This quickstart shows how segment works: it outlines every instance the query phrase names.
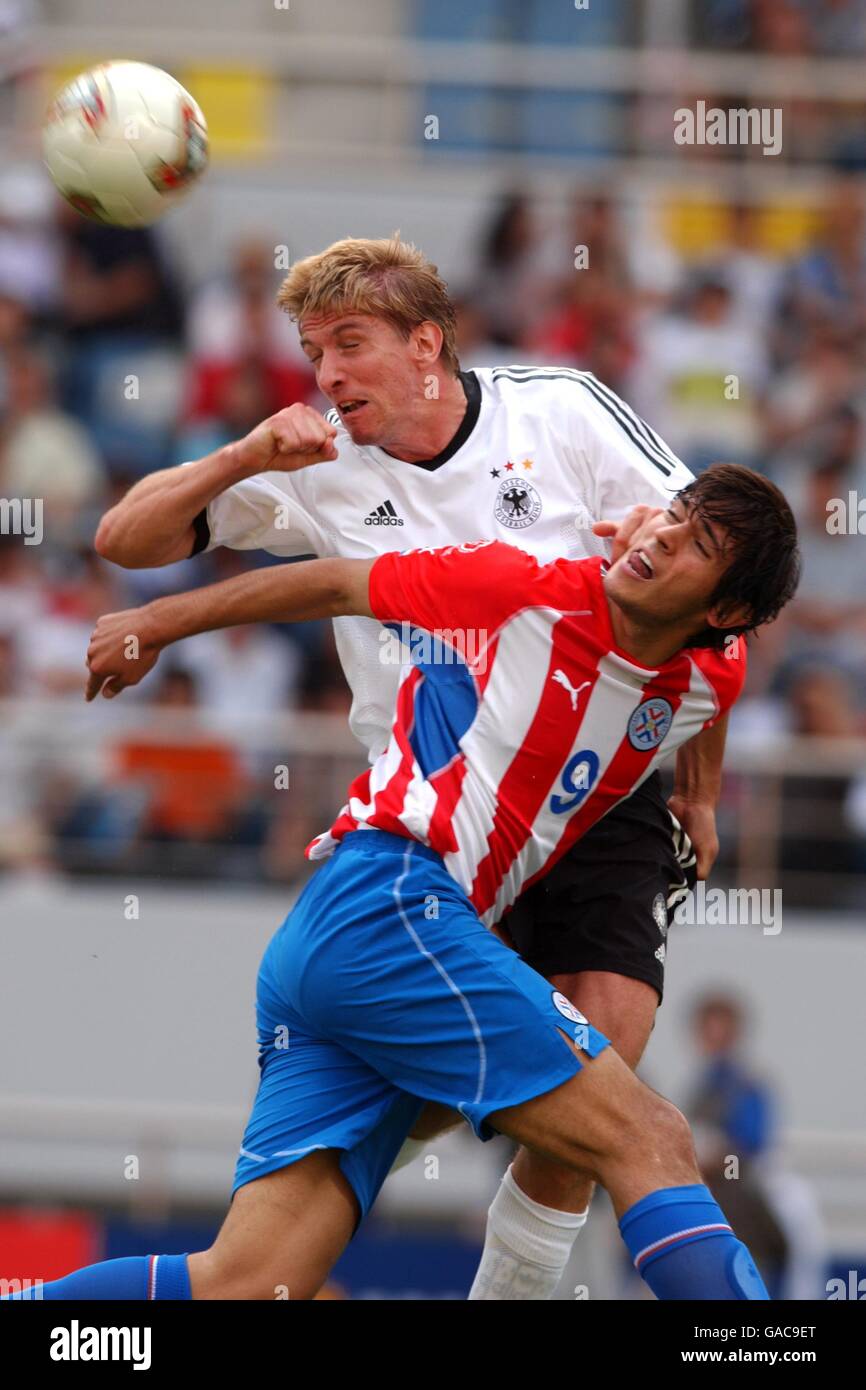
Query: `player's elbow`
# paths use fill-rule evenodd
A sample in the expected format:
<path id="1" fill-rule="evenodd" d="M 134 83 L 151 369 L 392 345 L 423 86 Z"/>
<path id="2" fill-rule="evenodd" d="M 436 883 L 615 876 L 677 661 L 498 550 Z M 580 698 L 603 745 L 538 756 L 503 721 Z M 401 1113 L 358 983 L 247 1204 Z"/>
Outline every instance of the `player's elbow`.
<path id="1" fill-rule="evenodd" d="M 93 542 L 96 553 L 102 558 L 126 569 L 158 567 L 183 556 L 166 552 L 163 544 L 158 549 L 153 545 L 143 547 L 132 534 L 129 521 L 114 508 L 108 511 L 99 522 Z"/>
<path id="2" fill-rule="evenodd" d="M 103 516 L 99 522 L 93 542 L 95 551 L 100 557 L 120 565 L 125 563 L 125 549 L 122 543 L 121 532 L 115 523 L 112 509 Z"/>

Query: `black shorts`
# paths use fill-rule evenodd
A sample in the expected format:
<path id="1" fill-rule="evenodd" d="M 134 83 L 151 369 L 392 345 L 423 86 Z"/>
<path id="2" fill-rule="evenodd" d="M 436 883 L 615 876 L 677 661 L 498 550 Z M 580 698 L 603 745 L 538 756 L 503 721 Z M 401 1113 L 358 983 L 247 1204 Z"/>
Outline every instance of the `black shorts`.
<path id="1" fill-rule="evenodd" d="M 669 914 L 695 884 L 695 856 L 690 841 L 666 805 L 657 772 L 601 820 L 568 852 L 545 878 L 522 894 L 503 921 L 523 959 L 545 977 L 588 970 L 606 971 L 641 980 L 653 986 L 662 1000 Z"/>

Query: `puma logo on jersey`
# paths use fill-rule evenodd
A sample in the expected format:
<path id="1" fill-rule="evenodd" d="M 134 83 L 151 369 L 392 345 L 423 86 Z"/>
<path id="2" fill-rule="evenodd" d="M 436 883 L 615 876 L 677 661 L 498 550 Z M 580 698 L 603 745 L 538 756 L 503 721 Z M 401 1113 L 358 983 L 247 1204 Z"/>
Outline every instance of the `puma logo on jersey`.
<path id="1" fill-rule="evenodd" d="M 552 675 L 551 679 L 564 687 L 570 696 L 572 710 L 576 712 L 578 697 L 582 690 L 592 683 L 588 680 L 583 682 L 578 688 L 574 688 L 565 672 L 560 669 L 556 669 Z"/>

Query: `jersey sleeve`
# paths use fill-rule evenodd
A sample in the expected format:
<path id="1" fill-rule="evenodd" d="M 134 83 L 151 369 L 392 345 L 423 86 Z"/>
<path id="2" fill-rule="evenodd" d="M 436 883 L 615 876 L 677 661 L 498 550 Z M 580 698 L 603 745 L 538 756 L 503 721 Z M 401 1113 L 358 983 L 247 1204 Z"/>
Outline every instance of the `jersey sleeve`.
<path id="1" fill-rule="evenodd" d="M 545 603 L 542 564 L 527 552 L 499 541 L 478 541 L 457 546 L 384 554 L 376 560 L 370 572 L 369 591 L 371 610 L 381 622 L 408 622 L 432 632 L 447 630 L 456 632 L 455 645 L 460 648 L 459 631 L 485 629 L 492 635 L 506 620 L 525 608 Z"/>
<path id="2" fill-rule="evenodd" d="M 718 707 L 715 715 L 705 722 L 704 728 L 710 728 L 725 714 L 730 710 L 742 692 L 747 674 L 747 645 L 744 637 L 731 635 L 720 650 L 705 648 L 692 648 L 691 655 L 715 693 Z"/>
<path id="3" fill-rule="evenodd" d="M 667 506 L 675 495 L 693 479 L 691 472 L 655 432 L 618 396 L 589 372 L 580 372 L 568 381 L 559 383 L 557 416 L 564 450 L 575 471 L 580 489 L 595 519 L 620 520 L 635 505 Z"/>
<path id="4" fill-rule="evenodd" d="M 210 550 L 219 546 L 240 550 L 262 549 L 284 556 L 330 553 L 320 527 L 303 504 L 291 474 L 268 473 L 255 476 L 231 487 L 211 501 L 196 528 L 200 538 L 204 530 L 203 521 L 207 524 L 207 542 L 203 549 Z"/>

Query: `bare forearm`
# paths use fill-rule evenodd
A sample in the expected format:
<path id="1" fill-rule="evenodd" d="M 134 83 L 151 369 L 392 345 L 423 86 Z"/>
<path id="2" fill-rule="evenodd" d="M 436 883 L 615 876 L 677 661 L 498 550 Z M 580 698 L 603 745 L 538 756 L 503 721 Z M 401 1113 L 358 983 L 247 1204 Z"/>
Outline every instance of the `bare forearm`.
<path id="1" fill-rule="evenodd" d="M 688 802 L 700 802 L 716 807 L 721 789 L 722 769 L 729 715 L 725 714 L 709 729 L 704 730 L 686 743 L 677 751 L 675 777 L 675 795 Z"/>
<path id="2" fill-rule="evenodd" d="M 351 613 L 368 615 L 367 582 L 371 561 L 326 558 L 256 570 L 204 588 L 158 599 L 146 606 L 146 638 L 161 647 L 201 632 L 233 626 L 265 622 L 289 622 L 331 617 Z"/>
<path id="3" fill-rule="evenodd" d="M 160 471 L 141 480 L 102 518 L 96 534 L 95 547 L 100 555 L 126 568 L 155 567 L 173 562 L 190 555 L 194 536 L 193 521 L 212 499 L 249 475 L 249 468 L 238 462 L 235 446 L 230 444 L 194 463 Z"/>
<path id="4" fill-rule="evenodd" d="M 196 462 L 154 474 L 136 485 L 101 521 L 94 545 L 102 556 L 128 568 L 161 566 L 190 556 L 195 536 L 194 519 L 217 496 L 244 480 L 270 470 L 290 472 L 339 457 L 334 440 L 337 429 L 312 408 L 297 401 L 254 427 L 243 439 L 233 442 Z"/>
<path id="5" fill-rule="evenodd" d="M 137 683 L 154 667 L 164 646 L 199 633 L 225 627 L 271 621 L 288 622 L 343 615 L 371 616 L 369 597 L 369 575 L 374 561 L 328 558 L 249 572 L 215 585 L 156 600 L 144 607 L 105 615 L 97 622 L 88 648 L 86 698 L 92 701 L 100 691 L 108 698 Z"/>

